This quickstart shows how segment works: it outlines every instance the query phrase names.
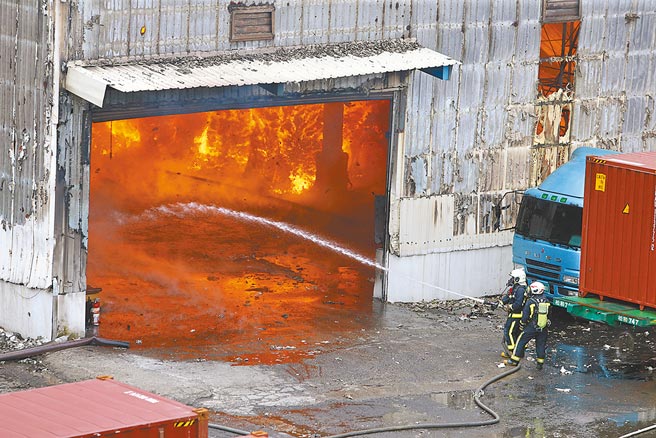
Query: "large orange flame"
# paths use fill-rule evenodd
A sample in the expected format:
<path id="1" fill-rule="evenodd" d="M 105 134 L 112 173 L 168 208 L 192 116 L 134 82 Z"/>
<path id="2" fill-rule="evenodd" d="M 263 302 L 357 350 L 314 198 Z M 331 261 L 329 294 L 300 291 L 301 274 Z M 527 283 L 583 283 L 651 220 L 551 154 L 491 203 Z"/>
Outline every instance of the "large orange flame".
<path id="1" fill-rule="evenodd" d="M 253 361 L 282 360 L 312 350 L 311 345 L 334 331 L 334 321 L 355 323 L 353 311 L 367 309 L 371 304 L 373 270 L 294 237 L 199 211 L 192 214 L 167 209 L 166 205 L 206 204 L 249 212 L 292 224 L 373 257 L 374 196 L 385 195 L 389 120 L 389 101 L 362 101 L 222 111 L 95 123 L 92 131 L 88 279 L 89 285 L 103 288 L 102 335 L 116 339 L 139 340 L 144 347 L 168 347 L 183 339 L 185 345 L 204 345 L 202 356 L 234 357 L 251 355 Z M 240 354 L 228 350 L 227 345 L 241 345 Z M 221 351 L 206 347 L 220 341 Z M 295 347 L 271 350 L 273 344 Z M 253 348 L 256 339 L 267 348 Z"/>

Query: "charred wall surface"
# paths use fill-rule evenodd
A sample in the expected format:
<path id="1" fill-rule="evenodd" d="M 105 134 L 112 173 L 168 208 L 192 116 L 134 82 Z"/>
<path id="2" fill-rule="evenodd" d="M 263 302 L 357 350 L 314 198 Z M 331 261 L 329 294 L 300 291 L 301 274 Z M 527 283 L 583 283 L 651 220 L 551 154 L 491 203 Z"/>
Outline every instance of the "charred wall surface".
<path id="1" fill-rule="evenodd" d="M 579 38 L 579 68 L 577 72 L 572 131 L 574 144 L 585 144 L 627 152 L 656 151 L 656 121 L 654 116 L 656 93 L 656 11 L 650 2 L 638 3 L 631 7 L 618 3 L 609 3 L 606 8 L 591 0 L 582 2 L 584 18 Z"/>
<path id="2" fill-rule="evenodd" d="M 51 336 L 53 303 L 52 296 L 53 281 L 52 266 L 55 241 L 53 226 L 54 186 L 56 143 L 53 134 L 56 128 L 57 111 L 55 102 L 58 94 L 58 68 L 54 53 L 55 35 L 53 13 L 50 4 L 39 1 L 9 2 L 0 2 L 0 244 L 0 301 L 2 308 L 2 326 L 23 332 L 46 337 Z"/>
<path id="3" fill-rule="evenodd" d="M 50 266 L 53 241 L 50 228 L 52 199 L 52 185 L 51 172 L 54 155 L 51 133 L 52 111 L 51 103 L 53 99 L 53 60 L 50 51 L 52 44 L 52 21 L 47 9 L 39 0 L 19 3 L 3 2 L 0 6 L 0 60 L 0 101 L 2 105 L 0 131 L 2 146 L 0 158 L 0 279 L 14 283 L 41 288 L 50 287 Z"/>

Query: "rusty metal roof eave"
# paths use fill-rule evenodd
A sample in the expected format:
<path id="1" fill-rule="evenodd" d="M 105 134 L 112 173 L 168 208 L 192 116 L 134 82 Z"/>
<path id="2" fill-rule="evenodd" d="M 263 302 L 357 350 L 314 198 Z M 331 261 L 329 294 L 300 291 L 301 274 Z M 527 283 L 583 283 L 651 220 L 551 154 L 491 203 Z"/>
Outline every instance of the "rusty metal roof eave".
<path id="1" fill-rule="evenodd" d="M 220 61 L 213 63 L 195 58 L 188 62 L 182 59 L 152 63 L 137 62 L 119 65 L 99 66 L 84 65 L 75 62 L 68 65 L 65 88 L 72 93 L 102 108 L 107 86 L 122 92 L 154 91 L 191 88 L 260 85 L 271 91 L 276 89 L 277 84 L 292 83 L 413 70 L 418 69 L 444 80 L 450 77 L 452 67 L 459 62 L 432 50 L 418 45 L 404 51 L 384 51 L 366 56 L 347 54 L 318 56 L 314 55 L 276 60 L 266 57 L 252 56 Z"/>

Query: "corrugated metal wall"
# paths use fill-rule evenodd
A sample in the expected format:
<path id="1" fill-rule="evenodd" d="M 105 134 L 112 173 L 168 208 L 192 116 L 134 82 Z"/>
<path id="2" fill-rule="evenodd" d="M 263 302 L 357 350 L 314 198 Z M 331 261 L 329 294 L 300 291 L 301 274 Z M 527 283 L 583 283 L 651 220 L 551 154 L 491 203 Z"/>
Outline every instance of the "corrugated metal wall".
<path id="1" fill-rule="evenodd" d="M 401 202 L 395 210 L 399 216 L 399 236 L 392 239 L 395 252 L 400 255 L 411 255 L 434 251 L 460 250 L 510 244 L 510 233 L 497 231 L 512 225 L 517 205 L 502 197 L 506 192 L 526 188 L 530 169 L 530 154 L 535 126 L 534 106 L 540 36 L 540 4 L 534 2 L 486 1 L 440 2 L 432 9 L 424 9 L 424 22 L 431 16 L 437 16 L 434 26 L 418 26 L 417 39 L 421 44 L 435 49 L 463 62 L 450 81 L 435 81 L 415 73 L 408 106 L 405 148 L 405 176 Z M 409 209 L 424 209 L 424 197 L 430 197 L 442 220 L 410 221 Z M 504 210 L 497 229 L 492 224 L 500 219 L 494 217 L 493 207 L 501 202 L 511 207 Z M 451 236 L 447 239 L 427 239 L 428 236 L 441 235 L 447 224 L 443 221 L 450 221 Z M 434 242 L 427 247 L 419 242 Z"/>
<path id="2" fill-rule="evenodd" d="M 582 0 L 583 19 L 579 42 L 579 65 L 576 80 L 576 94 L 572 132 L 574 144 L 594 145 L 625 152 L 656 151 L 656 119 L 655 115 L 656 83 L 656 4 L 651 0 L 601 2 L 594 0 Z"/>
<path id="3" fill-rule="evenodd" d="M 516 2 L 511 0 L 455 2 L 441 0 L 433 9 L 424 9 L 429 17 L 437 10 L 436 26 L 417 26 L 416 38 L 422 43 L 463 62 L 450 81 L 433 81 L 415 73 L 409 98 L 406 128 L 404 182 L 392 228 L 394 250 L 399 256 L 509 244 L 510 235 L 489 227 L 494 205 L 500 202 L 510 208 L 502 212 L 502 229 L 514 223 L 516 204 L 500 199 L 504 193 L 537 184 L 559 165 L 566 161 L 574 146 L 589 145 L 625 151 L 656 150 L 656 132 L 653 114 L 656 89 L 656 15 L 653 1 L 623 2 L 582 1 L 582 19 L 571 131 L 572 143 L 559 146 L 536 145 L 535 137 L 541 2 Z M 445 228 L 444 217 L 453 219 L 452 239 L 428 238 L 442 235 Z M 430 197 L 440 218 L 421 214 L 426 206 L 425 197 Z"/>
<path id="4" fill-rule="evenodd" d="M 52 240 L 52 219 L 50 209 L 54 189 L 51 184 L 50 171 L 54 158 L 54 152 L 49 144 L 53 94 L 53 65 L 50 52 L 52 31 L 51 18 L 44 3 L 38 0 L 13 1 L 1 0 L 0 5 L 0 172 L 0 279 L 14 283 L 43 288 L 51 286 Z"/>
<path id="5" fill-rule="evenodd" d="M 244 4 L 274 4 L 275 37 L 274 41 L 229 42 L 230 20 L 228 6 L 233 2 L 229 0 L 192 0 L 188 2 L 173 0 L 153 0 L 145 2 L 138 2 L 127 0 L 85 0 L 74 5 L 74 13 L 79 13 L 74 23 L 77 59 L 96 60 L 128 57 L 134 59 L 146 56 L 176 55 L 250 48 L 330 43 L 358 40 L 375 40 L 411 36 L 413 29 L 410 25 L 413 21 L 429 27 L 436 16 L 420 15 L 418 20 L 413 19 L 417 7 L 420 14 L 424 14 L 427 8 L 434 9 L 434 2 L 426 1 L 413 2 L 407 1 L 392 2 L 380 0 L 303 0 L 260 2 L 244 2 Z"/>
<path id="6" fill-rule="evenodd" d="M 583 144 L 629 150 L 654 148 L 654 122 L 651 114 L 654 104 L 654 10 L 649 1 L 621 2 L 582 0 L 582 22 L 570 145 L 536 145 L 537 85 L 541 32 L 542 2 L 519 2 L 515 0 L 425 1 L 274 1 L 275 38 L 271 41 L 229 42 L 229 0 L 195 1 L 182 5 L 170 0 L 143 2 L 93 0 L 79 3 L 78 33 L 76 57 L 88 60 L 107 58 L 138 59 L 142 57 L 180 55 L 228 50 L 406 37 L 416 38 L 420 43 L 461 61 L 451 80 L 442 82 L 420 72 L 411 73 L 403 128 L 393 171 L 396 178 L 391 188 L 391 252 L 401 256 L 509 245 L 512 233 L 500 231 L 513 225 L 517 204 L 505 193 L 536 184 L 568 158 L 572 148 Z M 498 216 L 495 207 L 507 207 Z"/>

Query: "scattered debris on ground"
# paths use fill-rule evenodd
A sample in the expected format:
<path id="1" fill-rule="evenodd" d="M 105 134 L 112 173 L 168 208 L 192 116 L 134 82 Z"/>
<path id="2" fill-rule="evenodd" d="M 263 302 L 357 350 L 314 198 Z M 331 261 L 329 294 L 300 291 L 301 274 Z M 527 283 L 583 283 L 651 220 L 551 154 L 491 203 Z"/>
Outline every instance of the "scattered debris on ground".
<path id="1" fill-rule="evenodd" d="M 399 305 L 417 313 L 445 313 L 449 315 L 454 316 L 459 320 L 464 320 L 475 319 L 479 317 L 491 317 L 494 313 L 492 307 L 470 299 L 452 300 L 441 300 L 435 299 L 435 300 L 410 303 L 399 303 Z M 497 302 L 499 297 L 486 297 L 486 301 L 494 303 Z"/>
<path id="2" fill-rule="evenodd" d="M 0 328 L 0 352 L 8 352 L 10 351 L 21 350 L 25 348 L 30 348 L 42 345 L 45 343 L 42 338 L 33 339 L 31 338 L 23 338 L 20 334 L 9 331 Z"/>
<path id="3" fill-rule="evenodd" d="M 0 361 L 4 372 L 0 374 L 0 393 L 29 388 L 33 386 L 42 386 L 51 380 L 44 373 L 47 369 L 46 365 L 42 362 L 41 357 L 37 356 L 23 359 L 16 361 Z M 42 338 L 24 338 L 21 334 L 13 332 L 0 328 L 0 353 L 6 353 L 40 346 L 46 343 Z M 25 378 L 25 376 L 34 376 L 34 380 Z"/>

